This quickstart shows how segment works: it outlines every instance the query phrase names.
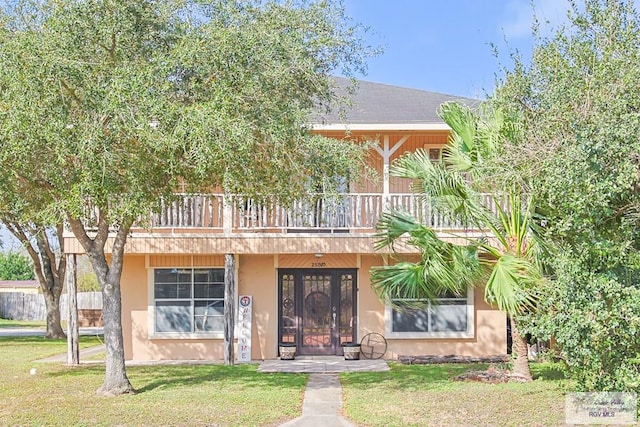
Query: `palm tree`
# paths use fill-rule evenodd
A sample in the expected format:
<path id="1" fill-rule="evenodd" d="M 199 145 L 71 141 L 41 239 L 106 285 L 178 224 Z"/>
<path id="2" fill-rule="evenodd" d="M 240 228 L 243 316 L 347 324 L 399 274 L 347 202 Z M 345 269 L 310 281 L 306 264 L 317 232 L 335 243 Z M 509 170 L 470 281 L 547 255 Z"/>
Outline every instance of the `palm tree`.
<path id="1" fill-rule="evenodd" d="M 515 356 L 513 372 L 531 380 L 526 341 L 521 334 L 517 319 L 518 315 L 534 308 L 537 292 L 542 281 L 541 267 L 537 261 L 542 247 L 533 218 L 533 201 L 531 196 L 524 193 L 521 186 L 496 178 L 496 162 L 502 138 L 509 137 L 508 128 L 499 112 L 489 111 L 480 114 L 458 103 L 446 103 L 441 106 L 440 115 L 453 130 L 440 162 L 433 162 L 424 150 L 408 153 L 396 161 L 390 169 L 391 176 L 412 179 L 412 188 L 420 203 L 461 224 L 466 229 L 483 230 L 486 237 L 480 239 L 469 237 L 468 233 L 437 232 L 407 212 L 396 210 L 387 210 L 377 225 L 377 249 L 394 253 L 394 247 L 399 244 L 409 245 L 417 249 L 421 256 L 418 262 L 401 262 L 372 269 L 372 285 L 380 297 L 392 302 L 397 298 L 426 299 L 433 301 L 444 292 L 464 293 L 468 286 L 484 287 L 486 301 L 507 313 L 511 319 L 511 335 Z M 452 243 L 452 238 L 466 243 L 462 245 Z"/>

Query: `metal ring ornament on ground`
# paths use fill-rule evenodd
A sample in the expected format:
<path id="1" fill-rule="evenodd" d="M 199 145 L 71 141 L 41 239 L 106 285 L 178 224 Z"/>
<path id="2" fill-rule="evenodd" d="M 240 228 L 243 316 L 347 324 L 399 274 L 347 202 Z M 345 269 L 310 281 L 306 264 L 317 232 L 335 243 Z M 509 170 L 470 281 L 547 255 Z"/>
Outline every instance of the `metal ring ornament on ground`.
<path id="1" fill-rule="evenodd" d="M 379 359 L 383 357 L 386 352 L 387 348 L 387 342 L 384 336 L 378 333 L 367 333 L 362 339 L 360 345 L 360 351 L 362 356 L 367 359 Z"/>

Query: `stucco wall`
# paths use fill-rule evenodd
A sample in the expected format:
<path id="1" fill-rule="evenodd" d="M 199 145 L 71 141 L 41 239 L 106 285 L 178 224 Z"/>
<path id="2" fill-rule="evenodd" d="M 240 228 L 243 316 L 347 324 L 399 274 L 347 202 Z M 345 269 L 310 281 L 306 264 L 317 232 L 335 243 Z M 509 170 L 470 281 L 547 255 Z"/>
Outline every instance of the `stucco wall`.
<path id="1" fill-rule="evenodd" d="M 277 357 L 277 268 L 310 268 L 320 262 L 326 268 L 358 268 L 358 326 L 357 335 L 359 340 L 368 333 L 375 332 L 385 335 L 385 306 L 373 291 L 370 285 L 369 269 L 373 266 L 382 264 L 382 257 L 375 255 L 346 255 L 326 254 L 321 259 L 309 254 L 305 255 L 242 255 L 237 257 L 238 271 L 238 295 L 253 295 L 252 336 L 252 360 L 271 359 Z M 152 299 L 150 274 L 152 266 L 179 267 L 201 266 L 222 267 L 222 256 L 205 255 L 157 258 L 151 256 L 127 255 L 122 280 L 123 304 L 123 323 L 126 359 L 139 360 L 188 359 L 205 359 L 218 360 L 223 358 L 222 338 L 204 339 L 200 338 L 172 339 L 150 336 Z M 394 359 L 401 355 L 446 355 L 451 354 L 473 356 L 505 354 L 506 350 L 506 315 L 490 307 L 483 301 L 483 290 L 479 289 L 474 291 L 474 334 L 472 338 L 400 339 L 387 338 L 388 348 L 385 358 Z"/>
<path id="2" fill-rule="evenodd" d="M 274 266 L 274 257 L 270 255 L 247 256 L 243 255 L 239 260 L 239 295 L 253 295 L 252 330 L 252 360 L 271 359 L 277 356 L 277 276 Z"/>

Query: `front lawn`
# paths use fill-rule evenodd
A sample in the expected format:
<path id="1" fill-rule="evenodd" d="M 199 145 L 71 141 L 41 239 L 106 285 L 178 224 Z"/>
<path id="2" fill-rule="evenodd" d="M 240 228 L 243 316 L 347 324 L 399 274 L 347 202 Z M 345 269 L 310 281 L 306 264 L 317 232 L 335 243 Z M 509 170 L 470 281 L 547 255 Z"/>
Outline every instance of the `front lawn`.
<path id="1" fill-rule="evenodd" d="M 132 366 L 127 368 L 130 380 L 139 393 L 115 398 L 99 397 L 94 393 L 103 381 L 104 364 L 70 367 L 55 363 L 39 363 L 35 360 L 66 352 L 66 340 L 46 340 L 41 337 L 12 337 L 0 340 L 0 425 L 157 425 L 274 426 L 300 415 L 304 389 L 308 376 L 299 374 L 271 374 L 257 373 L 255 364 L 226 367 L 221 365 L 147 366 Z M 564 423 L 564 391 L 568 383 L 559 364 L 535 364 L 531 367 L 537 379 L 530 383 L 493 384 L 451 381 L 451 378 L 470 369 L 484 369 L 486 365 L 409 365 L 392 364 L 391 372 L 347 373 L 341 375 L 344 397 L 343 409 L 346 416 L 360 426 L 427 426 L 460 425 L 533 426 L 560 425 Z M 101 344 L 97 337 L 83 336 L 79 340 L 82 347 Z M 29 373 L 35 367 L 35 376 Z"/>
<path id="2" fill-rule="evenodd" d="M 217 365 L 165 366 L 134 366 L 126 368 L 130 379 L 139 394 L 112 398 L 98 397 L 95 390 L 103 383 L 104 365 L 84 365 L 74 368 L 54 363 L 38 363 L 34 360 L 66 352 L 66 340 L 45 340 L 41 337 L 0 338 L 0 425 L 149 425 L 274 426 L 300 415 L 304 389 L 308 376 L 302 375 L 257 373 L 257 365 L 244 365 L 229 367 Z M 81 336 L 81 346 L 100 344 L 96 338 Z M 36 369 L 36 375 L 29 374 L 32 368 Z"/>
<path id="3" fill-rule="evenodd" d="M 0 329 L 3 328 L 42 328 L 44 329 L 46 325 L 44 321 L 25 321 L 5 319 L 0 318 Z"/>
<path id="4" fill-rule="evenodd" d="M 564 392 L 566 384 L 561 366 L 557 364 L 533 364 L 532 369 L 536 380 L 529 383 L 516 383 L 494 384 L 451 381 L 452 377 L 472 369 L 484 369 L 487 365 L 467 365 L 459 364 L 437 365 L 411 365 L 391 364 L 391 371 L 382 373 L 347 373 L 341 375 L 344 399 L 343 411 L 351 421 L 363 426 L 448 426 L 471 425 L 520 426 L 555 426 L 564 424 L 564 413 L 565 405 Z"/>

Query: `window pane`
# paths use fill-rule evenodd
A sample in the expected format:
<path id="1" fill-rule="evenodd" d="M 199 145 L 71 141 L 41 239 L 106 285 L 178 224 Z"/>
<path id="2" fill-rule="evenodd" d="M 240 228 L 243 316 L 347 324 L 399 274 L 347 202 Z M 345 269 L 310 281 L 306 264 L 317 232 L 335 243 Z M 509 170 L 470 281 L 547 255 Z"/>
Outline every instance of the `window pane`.
<path id="1" fill-rule="evenodd" d="M 195 311 L 195 331 L 201 331 L 212 332 L 210 331 L 222 332 L 224 325 L 224 301 L 218 300 L 212 300 L 208 301 L 197 301 L 194 303 Z"/>
<path id="2" fill-rule="evenodd" d="M 224 324 L 224 316 L 195 316 L 195 332 L 223 332 Z"/>
<path id="3" fill-rule="evenodd" d="M 177 284 L 155 284 L 154 297 L 157 299 L 177 299 Z"/>
<path id="4" fill-rule="evenodd" d="M 177 291 L 178 297 L 176 298 L 183 299 L 190 299 L 191 297 L 191 285 L 192 284 L 189 283 L 185 284 L 178 284 L 177 287 Z"/>
<path id="5" fill-rule="evenodd" d="M 429 332 L 428 326 L 428 310 L 426 308 L 420 308 L 413 306 L 409 307 L 406 307 L 401 310 L 394 308 L 393 311 L 392 328 L 393 332 Z"/>
<path id="6" fill-rule="evenodd" d="M 224 315 L 224 301 L 220 300 L 212 300 L 208 301 L 195 301 L 194 304 L 195 311 L 195 315 Z"/>
<path id="7" fill-rule="evenodd" d="M 441 301 L 439 305 L 432 305 L 431 324 L 431 331 L 436 332 L 463 332 L 467 331 L 467 307 L 465 301 Z"/>
<path id="8" fill-rule="evenodd" d="M 154 281 L 157 285 L 157 283 L 178 283 L 178 277 L 177 270 L 173 269 L 156 269 L 154 272 Z"/>
<path id="9" fill-rule="evenodd" d="M 224 269 L 195 269 L 194 272 L 194 283 L 224 283 Z"/>
<path id="10" fill-rule="evenodd" d="M 190 269 L 180 269 L 182 270 L 178 270 L 178 279 L 179 283 L 190 284 L 192 281 L 192 270 Z"/>
<path id="11" fill-rule="evenodd" d="M 194 298 L 224 298 L 224 285 L 218 284 L 203 284 L 196 283 L 194 286 Z"/>
<path id="12" fill-rule="evenodd" d="M 191 325 L 192 311 L 190 301 L 156 301 L 155 320 L 155 332 L 191 332 Z"/>

